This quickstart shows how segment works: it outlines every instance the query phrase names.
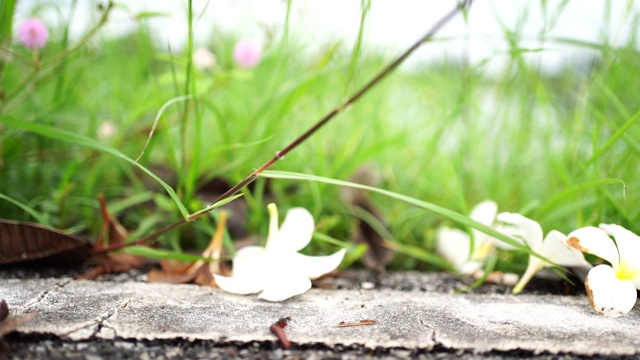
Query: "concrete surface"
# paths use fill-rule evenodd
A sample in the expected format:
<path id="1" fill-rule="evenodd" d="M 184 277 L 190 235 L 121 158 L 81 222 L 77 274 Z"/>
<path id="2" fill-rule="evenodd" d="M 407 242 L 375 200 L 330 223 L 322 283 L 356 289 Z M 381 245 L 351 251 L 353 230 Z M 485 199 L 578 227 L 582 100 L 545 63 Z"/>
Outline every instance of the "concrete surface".
<path id="1" fill-rule="evenodd" d="M 179 340 L 188 342 L 203 341 L 234 343 L 268 342 L 278 349 L 277 340 L 269 330 L 269 326 L 283 316 L 292 318 L 285 330 L 294 347 L 323 346 L 328 348 L 353 346 L 371 349 L 418 349 L 427 353 L 432 350 L 473 354 L 524 352 L 528 354 L 568 354 L 574 356 L 619 356 L 640 354 L 640 315 L 638 307 L 622 318 L 607 318 L 596 315 L 589 306 L 586 296 L 482 294 L 463 294 L 415 290 L 403 291 L 384 289 L 329 290 L 313 289 L 304 294 L 281 303 L 270 303 L 253 296 L 239 296 L 225 293 L 218 289 L 193 285 L 173 285 L 138 282 L 78 281 L 68 278 L 16 279 L 0 279 L 0 297 L 8 302 L 11 316 L 32 312 L 38 313 L 34 320 L 20 327 L 18 334 L 26 336 L 40 335 L 72 342 L 134 340 L 138 341 Z M 339 322 L 354 322 L 365 319 L 377 320 L 375 325 L 338 328 Z"/>

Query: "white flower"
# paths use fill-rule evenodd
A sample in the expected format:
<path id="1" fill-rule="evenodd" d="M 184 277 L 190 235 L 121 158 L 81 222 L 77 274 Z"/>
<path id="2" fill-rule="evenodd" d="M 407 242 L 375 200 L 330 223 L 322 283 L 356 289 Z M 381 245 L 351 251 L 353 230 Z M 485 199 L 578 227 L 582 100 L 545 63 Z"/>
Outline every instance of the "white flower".
<path id="1" fill-rule="evenodd" d="M 520 280 L 512 290 L 514 294 L 520 293 L 533 276 L 543 269 L 549 267 L 557 265 L 564 266 L 591 266 L 584 258 L 581 252 L 566 245 L 566 236 L 555 230 L 550 231 L 543 240 L 543 231 L 540 225 L 535 221 L 516 213 L 500 213 L 497 217 L 498 222 L 505 223 L 497 228 L 497 230 L 508 236 L 522 243 L 538 254 L 553 262 L 550 263 L 530 254 L 527 268 Z"/>
<path id="2" fill-rule="evenodd" d="M 214 275 L 217 284 L 222 290 L 237 294 L 248 294 L 260 292 L 259 297 L 269 301 L 282 301 L 296 295 L 304 293 L 311 288 L 310 278 L 316 278 L 337 268 L 347 251 L 343 249 L 329 256 L 309 256 L 297 253 L 310 242 L 314 228 L 313 216 L 305 208 L 293 208 L 288 211 L 282 226 L 278 230 L 278 214 L 275 204 L 268 204 L 270 217 L 269 232 L 266 247 L 254 246 L 248 246 L 239 250 L 233 258 L 233 277 Z"/>
<path id="3" fill-rule="evenodd" d="M 436 242 L 437 251 L 454 266 L 457 272 L 461 274 L 472 274 L 482 268 L 484 261 L 487 257 L 495 248 L 496 242 L 494 238 L 482 232 L 475 229 L 471 230 L 474 239 L 473 250 L 470 249 L 471 243 L 471 239 L 468 233 L 459 229 L 445 227 L 441 227 L 436 234 Z M 483 201 L 474 207 L 471 212 L 470 218 L 487 226 L 492 226 L 495 220 L 497 209 L 497 204 L 492 201 Z"/>
<path id="4" fill-rule="evenodd" d="M 640 237 L 628 230 L 618 225 L 612 224 L 600 224 L 600 228 L 592 227 L 586 227 L 575 230 L 568 235 L 567 244 L 581 251 L 595 255 L 609 262 L 612 265 L 599 265 L 590 270 L 585 281 L 585 285 L 591 305 L 598 314 L 610 317 L 619 317 L 630 311 L 636 303 L 637 297 L 637 289 L 640 289 Z M 609 236 L 614 236 L 615 244 L 612 240 Z"/>

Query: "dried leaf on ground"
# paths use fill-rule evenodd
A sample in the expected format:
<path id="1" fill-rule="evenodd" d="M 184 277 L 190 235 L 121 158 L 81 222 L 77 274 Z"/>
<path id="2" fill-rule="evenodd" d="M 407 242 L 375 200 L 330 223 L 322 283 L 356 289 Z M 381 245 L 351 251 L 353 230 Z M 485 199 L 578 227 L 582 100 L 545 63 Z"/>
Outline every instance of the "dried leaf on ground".
<path id="1" fill-rule="evenodd" d="M 227 217 L 227 213 L 221 210 L 218 225 L 216 231 L 211 240 L 209 245 L 201 255 L 212 260 L 210 261 L 199 260 L 185 267 L 183 263 L 178 265 L 175 261 L 171 262 L 161 261 L 162 270 L 151 270 L 147 276 L 147 281 L 152 282 L 160 282 L 176 284 L 194 282 L 201 285 L 216 286 L 213 274 L 229 275 L 228 270 L 220 260 L 222 252 L 223 238 Z"/>
<path id="2" fill-rule="evenodd" d="M 32 223 L 0 219 L 0 265 L 10 265 L 36 261 L 57 264 L 80 264 L 86 259 L 90 249 L 90 244 L 79 237 L 67 234 L 59 230 Z"/>
<path id="3" fill-rule="evenodd" d="M 394 252 L 385 245 L 385 240 L 372 224 L 375 223 L 386 230 L 387 224 L 381 213 L 370 199 L 369 194 L 365 190 L 345 187 L 342 191 L 342 199 L 353 206 L 353 212 L 360 218 L 355 221 L 353 236 L 353 242 L 367 244 L 368 248 L 363 257 L 363 263 L 368 269 L 384 273 L 386 265 L 393 259 Z M 370 165 L 365 165 L 358 170 L 349 180 L 349 181 L 369 186 L 376 186 L 379 182 L 375 169 Z"/>
<path id="4" fill-rule="evenodd" d="M 144 259 L 135 255 L 124 253 L 102 253 L 98 254 L 94 254 L 91 260 L 96 265 L 84 274 L 75 276 L 76 279 L 94 280 L 100 275 L 127 271 L 134 268 L 141 267 L 144 263 Z M 103 222 L 100 230 L 99 237 L 94 246 L 93 251 L 98 252 L 114 245 L 123 244 L 128 236 L 128 232 L 121 223 L 109 213 L 104 195 L 100 194 L 98 197 L 100 203 Z"/>
<path id="5" fill-rule="evenodd" d="M 25 323 L 31 320 L 35 317 L 36 313 L 28 313 L 20 316 L 12 317 L 8 317 L 9 313 L 9 309 L 6 302 L 3 298 L 0 302 L 0 339 L 5 335 L 14 331 L 20 326 Z"/>

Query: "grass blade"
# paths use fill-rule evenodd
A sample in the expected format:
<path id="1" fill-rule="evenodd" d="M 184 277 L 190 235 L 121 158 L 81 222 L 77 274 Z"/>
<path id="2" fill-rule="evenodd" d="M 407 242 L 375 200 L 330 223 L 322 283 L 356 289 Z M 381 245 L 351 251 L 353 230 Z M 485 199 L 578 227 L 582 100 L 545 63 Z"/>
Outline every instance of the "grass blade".
<path id="1" fill-rule="evenodd" d="M 633 126 L 640 117 L 640 112 L 637 112 L 622 126 L 613 134 L 601 148 L 597 150 L 593 156 L 585 163 L 585 166 L 588 166 L 599 158 L 616 142 Z"/>
<path id="2" fill-rule="evenodd" d="M 268 178 L 319 182 L 338 186 L 349 187 L 365 190 L 381 194 L 389 197 L 441 215 L 461 224 L 467 226 L 474 228 L 498 239 L 516 248 L 550 263 L 552 262 L 520 243 L 488 226 L 478 222 L 464 215 L 437 205 L 407 196 L 382 189 L 340 180 L 311 175 L 290 172 L 266 170 L 259 175 Z"/>
<path id="3" fill-rule="evenodd" d="M 94 149 L 106 153 L 108 153 L 126 161 L 137 167 L 156 181 L 163 187 L 176 204 L 180 212 L 185 219 L 189 218 L 189 213 L 178 197 L 174 189 L 157 176 L 151 171 L 123 153 L 118 150 L 103 144 L 96 140 L 53 127 L 41 124 L 16 119 L 6 116 L 1 116 L 0 122 L 4 124 L 22 129 L 42 136 L 67 142 L 73 144 Z"/>
<path id="4" fill-rule="evenodd" d="M 41 214 L 31 207 L 16 200 L 0 192 L 0 199 L 5 200 L 15 205 L 23 210 L 31 216 L 40 224 L 46 226 L 51 226 L 47 218 Z"/>

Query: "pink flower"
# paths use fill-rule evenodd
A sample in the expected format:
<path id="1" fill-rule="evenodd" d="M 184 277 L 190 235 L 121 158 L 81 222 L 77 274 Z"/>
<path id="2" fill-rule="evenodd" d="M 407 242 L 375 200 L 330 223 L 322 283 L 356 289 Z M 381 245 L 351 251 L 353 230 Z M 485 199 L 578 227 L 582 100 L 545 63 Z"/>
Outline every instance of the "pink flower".
<path id="1" fill-rule="evenodd" d="M 20 26 L 18 30 L 18 36 L 20 41 L 26 48 L 31 49 L 35 49 L 44 47 L 48 39 L 48 32 L 45 26 L 39 19 L 32 18 L 24 21 Z"/>
<path id="2" fill-rule="evenodd" d="M 234 49 L 233 56 L 234 61 L 241 67 L 249 69 L 257 65 L 261 58 L 261 52 L 262 52 L 260 44 L 255 41 L 248 39 L 244 39 L 239 41 L 236 45 Z"/>

